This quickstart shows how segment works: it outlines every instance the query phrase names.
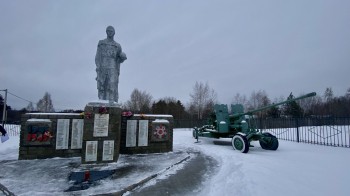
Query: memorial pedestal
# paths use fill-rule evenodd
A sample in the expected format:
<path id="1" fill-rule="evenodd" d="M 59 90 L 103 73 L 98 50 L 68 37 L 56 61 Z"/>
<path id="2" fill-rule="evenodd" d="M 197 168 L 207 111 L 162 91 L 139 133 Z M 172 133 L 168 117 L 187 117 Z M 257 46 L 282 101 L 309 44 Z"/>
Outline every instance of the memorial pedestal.
<path id="1" fill-rule="evenodd" d="M 84 129 L 82 149 L 82 163 L 84 164 L 101 163 L 116 162 L 119 157 L 120 146 L 121 126 L 121 109 L 118 105 L 106 103 L 90 103 L 85 107 L 84 114 Z"/>

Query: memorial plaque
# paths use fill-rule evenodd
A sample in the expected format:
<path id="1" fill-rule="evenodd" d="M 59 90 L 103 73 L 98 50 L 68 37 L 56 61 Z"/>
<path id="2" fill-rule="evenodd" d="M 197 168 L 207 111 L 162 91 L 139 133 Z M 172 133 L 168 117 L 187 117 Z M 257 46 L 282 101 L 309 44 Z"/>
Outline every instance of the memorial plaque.
<path id="1" fill-rule="evenodd" d="M 108 130 L 109 118 L 109 114 L 95 114 L 94 125 L 94 129 L 93 136 L 96 137 L 107 137 L 108 135 Z"/>
<path id="2" fill-rule="evenodd" d="M 114 140 L 107 140 L 103 141 L 103 155 L 102 160 L 105 161 L 113 161 L 114 151 Z"/>
<path id="3" fill-rule="evenodd" d="M 128 120 L 127 122 L 126 139 L 126 147 L 135 147 L 136 145 L 136 132 L 137 120 Z"/>
<path id="4" fill-rule="evenodd" d="M 68 149 L 69 130 L 70 119 L 58 119 L 57 122 L 56 140 L 56 149 Z"/>
<path id="5" fill-rule="evenodd" d="M 23 132 L 25 140 L 23 141 L 25 146 L 43 146 L 52 145 L 52 140 L 53 136 L 51 128 L 51 124 L 52 124 L 51 120 L 47 119 L 28 119 L 26 123 L 25 130 Z"/>
<path id="6" fill-rule="evenodd" d="M 153 127 L 152 131 L 151 140 L 154 141 L 165 141 L 169 140 L 169 122 L 168 120 L 156 119 L 156 120 L 152 122 L 152 127 Z"/>
<path id="7" fill-rule="evenodd" d="M 98 141 L 86 141 L 86 147 L 85 162 L 90 162 L 97 161 L 97 149 Z"/>
<path id="8" fill-rule="evenodd" d="M 71 149 L 80 149 L 82 148 L 83 134 L 83 130 L 84 120 L 82 119 L 73 119 L 72 126 L 71 143 Z"/>
<path id="9" fill-rule="evenodd" d="M 148 146 L 148 125 L 149 121 L 147 120 L 139 120 L 139 131 L 138 146 Z"/>

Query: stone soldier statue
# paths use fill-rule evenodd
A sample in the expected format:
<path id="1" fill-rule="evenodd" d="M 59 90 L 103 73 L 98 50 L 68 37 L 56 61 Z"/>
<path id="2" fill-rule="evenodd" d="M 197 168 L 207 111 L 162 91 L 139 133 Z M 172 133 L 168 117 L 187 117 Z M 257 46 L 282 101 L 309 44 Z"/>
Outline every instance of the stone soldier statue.
<path id="1" fill-rule="evenodd" d="M 97 76 L 96 78 L 97 82 L 98 96 L 100 100 L 108 100 L 111 102 L 118 102 L 118 88 L 120 69 L 120 64 L 126 60 L 127 58 L 120 45 L 120 44 L 114 41 L 115 30 L 112 26 L 108 26 L 106 29 L 107 38 L 99 41 L 95 58 Z"/>

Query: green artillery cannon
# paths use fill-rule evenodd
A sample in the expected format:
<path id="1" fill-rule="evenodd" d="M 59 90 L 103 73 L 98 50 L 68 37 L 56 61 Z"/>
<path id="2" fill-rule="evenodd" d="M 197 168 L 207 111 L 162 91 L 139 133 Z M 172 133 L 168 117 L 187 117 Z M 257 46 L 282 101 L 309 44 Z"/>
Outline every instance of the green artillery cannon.
<path id="1" fill-rule="evenodd" d="M 231 114 L 228 113 L 227 105 L 223 104 L 216 104 L 214 107 L 214 112 L 211 116 L 209 120 L 209 125 L 205 125 L 199 128 L 195 127 L 193 130 L 193 136 L 198 142 L 198 137 L 223 138 L 232 138 L 232 145 L 234 149 L 246 154 L 249 150 L 251 140 L 252 141 L 258 141 L 263 149 L 270 150 L 277 150 L 279 144 L 277 138 L 273 135 L 267 132 L 263 133 L 257 129 L 253 128 L 247 123 L 246 119 L 247 115 L 250 118 L 254 113 L 269 109 L 270 108 L 298 100 L 314 96 L 317 94 L 313 92 L 308 94 L 281 102 L 246 112 L 244 112 L 243 105 L 239 104 L 231 105 Z"/>

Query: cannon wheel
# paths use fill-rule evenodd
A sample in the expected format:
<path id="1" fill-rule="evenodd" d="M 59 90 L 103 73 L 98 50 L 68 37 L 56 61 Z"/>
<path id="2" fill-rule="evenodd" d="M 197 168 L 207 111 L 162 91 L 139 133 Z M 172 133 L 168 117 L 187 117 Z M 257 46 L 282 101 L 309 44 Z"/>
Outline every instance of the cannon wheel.
<path id="1" fill-rule="evenodd" d="M 261 134 L 265 137 L 270 137 L 270 141 L 266 143 L 267 142 L 262 141 L 262 139 L 259 140 L 260 145 L 263 149 L 268 150 L 277 150 L 279 145 L 278 139 L 276 137 L 269 133 L 263 133 Z"/>
<path id="2" fill-rule="evenodd" d="M 245 136 L 237 134 L 238 135 L 235 135 L 232 139 L 232 145 L 234 150 L 237 150 L 243 153 L 247 153 L 249 150 L 249 144 L 247 138 Z"/>

